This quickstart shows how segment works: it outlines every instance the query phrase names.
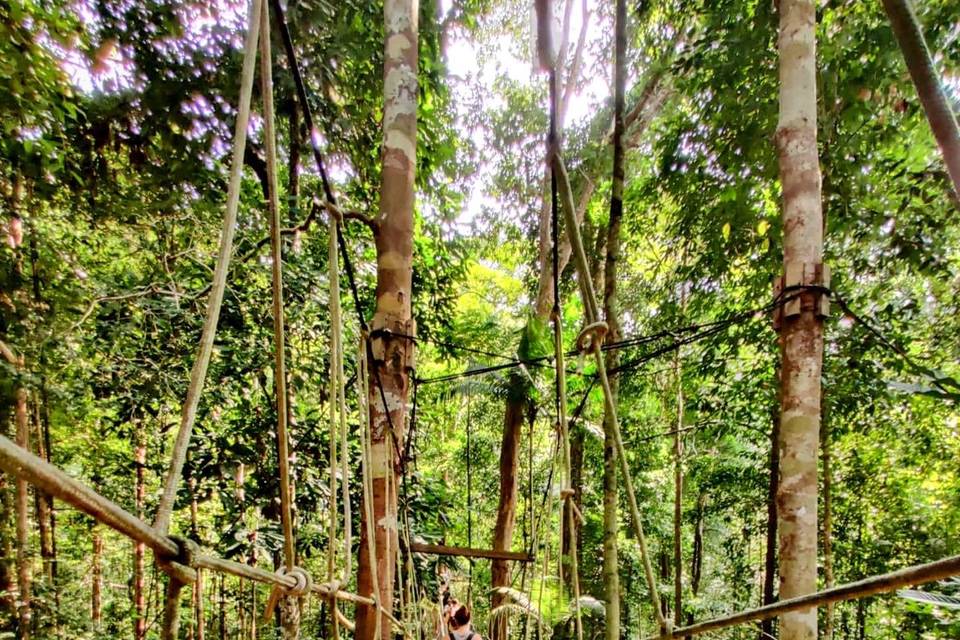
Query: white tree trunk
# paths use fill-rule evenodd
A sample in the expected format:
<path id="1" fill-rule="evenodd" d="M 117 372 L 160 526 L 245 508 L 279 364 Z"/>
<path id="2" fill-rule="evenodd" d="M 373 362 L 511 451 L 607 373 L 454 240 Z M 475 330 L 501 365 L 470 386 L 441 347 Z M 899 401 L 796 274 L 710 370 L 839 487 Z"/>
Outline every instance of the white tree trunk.
<path id="1" fill-rule="evenodd" d="M 780 480 L 777 499 L 779 527 L 780 577 L 780 598 L 786 599 L 816 591 L 817 578 L 817 481 L 823 341 L 823 326 L 816 293 L 801 288 L 799 304 L 784 313 L 781 323 L 782 353 L 780 459 Z M 815 27 L 815 5 L 813 0 L 780 0 L 780 113 L 776 139 L 780 161 L 780 175 L 783 191 L 784 257 L 785 286 L 819 283 L 823 252 L 823 221 L 820 190 L 821 180 L 817 147 Z M 817 640 L 817 610 L 812 608 L 781 616 L 781 640 Z"/>

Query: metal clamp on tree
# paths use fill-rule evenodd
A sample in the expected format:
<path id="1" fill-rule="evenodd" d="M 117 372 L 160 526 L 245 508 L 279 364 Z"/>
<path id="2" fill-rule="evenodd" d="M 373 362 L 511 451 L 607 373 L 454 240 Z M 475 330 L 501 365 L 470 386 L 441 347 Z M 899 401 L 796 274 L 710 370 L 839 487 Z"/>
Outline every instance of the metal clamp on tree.
<path id="1" fill-rule="evenodd" d="M 806 311 L 811 311 L 821 318 L 829 317 L 830 305 L 830 267 L 822 263 L 808 263 L 794 262 L 785 266 L 785 273 L 774 280 L 773 287 L 773 297 L 775 303 L 779 302 L 773 310 L 773 325 L 775 330 L 780 331 L 783 319 L 797 316 Z"/>

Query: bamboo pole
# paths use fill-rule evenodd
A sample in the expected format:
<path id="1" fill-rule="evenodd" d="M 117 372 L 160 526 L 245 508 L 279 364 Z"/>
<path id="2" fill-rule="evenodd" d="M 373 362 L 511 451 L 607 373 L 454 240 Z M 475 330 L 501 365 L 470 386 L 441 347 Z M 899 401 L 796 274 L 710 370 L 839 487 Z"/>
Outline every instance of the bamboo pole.
<path id="1" fill-rule="evenodd" d="M 701 634 L 751 622 L 764 620 L 776 617 L 785 613 L 812 608 L 836 602 L 863 598 L 872 595 L 890 592 L 903 587 L 936 581 L 960 574 L 960 554 L 935 561 L 869 577 L 855 582 L 845 584 L 829 589 L 784 600 L 757 608 L 725 616 L 676 629 L 665 635 L 655 637 L 659 640 L 667 640 Z M 646 640 L 654 640 L 653 636 Z"/>

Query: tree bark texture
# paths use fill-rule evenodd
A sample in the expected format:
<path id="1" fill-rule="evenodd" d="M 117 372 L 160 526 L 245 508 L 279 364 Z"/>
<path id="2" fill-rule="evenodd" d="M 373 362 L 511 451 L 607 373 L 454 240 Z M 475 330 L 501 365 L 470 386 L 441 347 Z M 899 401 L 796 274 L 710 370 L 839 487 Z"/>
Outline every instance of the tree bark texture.
<path id="1" fill-rule="evenodd" d="M 939 145 L 955 194 L 960 196 L 960 131 L 957 120 L 941 82 L 923 35 L 922 29 L 910 0 L 883 0 L 883 4 L 933 133 Z"/>
<path id="2" fill-rule="evenodd" d="M 779 481 L 779 457 L 780 411 L 778 406 L 772 413 L 772 421 L 769 468 L 765 560 L 763 594 L 763 605 L 772 604 L 776 599 L 775 583 L 777 571 L 777 500 Z M 762 620 L 759 640 L 765 640 L 774 635 L 774 618 Z"/>
<path id="3" fill-rule="evenodd" d="M 782 356 L 780 446 L 780 476 L 777 499 L 779 532 L 780 598 L 791 598 L 815 591 L 817 584 L 817 483 L 823 338 L 823 324 L 816 294 L 803 288 L 798 312 L 788 314 L 785 307 L 781 324 Z M 780 112 L 776 138 L 780 163 L 780 178 L 783 191 L 784 265 L 785 278 L 798 273 L 803 285 L 819 282 L 815 272 L 822 267 L 823 243 L 820 172 L 817 145 L 817 112 L 815 38 L 816 21 L 814 0 L 781 0 L 779 45 L 780 61 Z M 815 640 L 817 636 L 817 613 L 814 608 L 783 614 L 780 628 L 782 640 Z"/>
<path id="4" fill-rule="evenodd" d="M 374 587 L 370 568 L 371 560 L 377 562 L 381 605 L 388 611 L 392 611 L 396 559 L 397 517 L 398 455 L 403 446 L 414 344 L 391 334 L 411 335 L 415 333 L 411 310 L 414 192 L 416 152 L 418 77 L 418 3 L 414 0 L 386 0 L 384 7 L 385 35 L 382 182 L 376 241 L 377 265 L 376 310 L 372 324 L 371 345 L 373 374 L 370 387 L 372 491 L 375 559 L 368 558 L 365 527 L 361 527 L 359 592 L 368 596 Z M 358 606 L 355 637 L 359 640 L 373 640 L 378 612 L 367 606 Z M 384 615 L 381 619 L 382 640 L 393 637 L 389 621 Z"/>
<path id="5" fill-rule="evenodd" d="M 617 0 L 615 12 L 614 96 L 613 166 L 609 218 L 606 234 L 606 249 L 603 272 L 603 314 L 608 327 L 607 339 L 614 342 L 620 339 L 620 332 L 617 280 L 621 250 L 621 230 L 623 214 L 624 164 L 624 116 L 626 69 L 626 0 Z M 608 403 L 604 403 L 603 488 L 603 562 L 602 569 L 605 605 L 605 640 L 619 640 L 621 619 L 618 544 L 618 462 L 616 453 L 614 416 Z M 606 354 L 605 365 L 609 371 L 619 366 L 619 350 L 611 350 Z M 619 388 L 619 375 L 610 374 L 609 381 L 615 407 Z"/>
<path id="6" fill-rule="evenodd" d="M 500 490 L 496 522 L 492 546 L 495 551 L 508 551 L 511 547 L 514 534 L 518 488 L 517 468 L 519 456 L 520 437 L 526 413 L 526 390 L 515 397 L 509 398 L 506 405 L 499 466 L 500 480 Z M 510 562 L 506 560 L 493 560 L 491 566 L 491 588 L 509 587 L 511 583 Z M 499 616 L 497 624 L 490 629 L 492 640 L 506 640 L 508 616 Z M 507 597 L 494 591 L 491 598 L 491 607 L 496 607 L 504 603 Z"/>
<path id="7" fill-rule="evenodd" d="M 26 480 L 18 477 L 15 484 L 16 488 L 16 553 L 18 580 L 18 595 L 17 606 L 18 618 L 17 639 L 22 640 L 29 640 L 31 633 L 31 573 L 29 547 L 29 487 Z M 15 393 L 16 442 L 22 448 L 29 451 L 29 424 L 27 412 L 27 390 L 20 385 Z"/>
<path id="8" fill-rule="evenodd" d="M 145 546 L 142 542 L 134 542 L 134 564 L 133 587 L 134 611 L 134 640 L 146 640 L 146 613 L 144 568 Z M 138 517 L 143 519 L 144 513 L 146 487 L 145 482 L 146 447 L 143 441 L 142 425 L 137 421 L 135 437 L 135 504 Z"/>

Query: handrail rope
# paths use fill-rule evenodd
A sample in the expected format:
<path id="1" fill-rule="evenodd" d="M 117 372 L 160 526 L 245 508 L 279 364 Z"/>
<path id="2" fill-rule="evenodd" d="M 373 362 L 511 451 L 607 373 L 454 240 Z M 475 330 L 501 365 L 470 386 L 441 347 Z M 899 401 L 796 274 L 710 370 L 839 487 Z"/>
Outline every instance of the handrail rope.
<path id="1" fill-rule="evenodd" d="M 288 572 L 294 568 L 296 557 L 292 518 L 292 501 L 290 481 L 288 428 L 288 409 L 287 405 L 282 267 L 282 249 L 280 233 L 276 139 L 273 97 L 272 62 L 269 21 L 269 11 L 263 11 L 261 21 L 260 65 L 267 175 L 269 184 L 268 207 L 270 221 L 273 328 L 274 332 L 274 388 L 276 397 L 278 466 L 280 478 L 281 521 L 283 532 L 283 547 L 285 568 Z"/>
<path id="2" fill-rule="evenodd" d="M 589 345 L 597 365 L 597 373 L 603 391 L 605 406 L 611 417 L 610 425 L 623 479 L 624 488 L 628 498 L 631 516 L 638 541 L 651 600 L 658 625 L 669 633 L 673 627 L 661 609 L 658 588 L 647 545 L 630 469 L 622 439 L 617 411 L 604 362 L 600 342 L 595 340 Z M 588 325 L 600 321 L 596 311 L 597 305 L 588 263 L 576 220 L 571 189 L 559 148 L 555 149 L 550 160 L 561 189 L 567 235 L 572 247 Z"/>
<path id="3" fill-rule="evenodd" d="M 802 610 L 835 602 L 857 599 L 877 594 L 890 592 L 901 587 L 937 581 L 960 574 L 960 554 L 923 564 L 915 565 L 883 574 L 878 574 L 853 582 L 812 593 L 783 600 L 753 609 L 727 615 L 675 629 L 668 634 L 652 637 L 645 640 L 672 640 L 731 627 L 750 622 L 773 618 L 792 611 Z"/>
<path id="4" fill-rule="evenodd" d="M 0 469 L 6 472 L 25 479 L 46 493 L 62 501 L 131 539 L 149 547 L 158 558 L 177 560 L 181 546 L 171 537 L 126 511 L 120 506 L 58 468 L 19 446 L 7 437 L 0 435 Z M 195 559 L 195 568 L 203 568 L 289 589 L 296 587 L 296 580 L 291 577 L 284 577 L 257 567 L 205 554 L 198 554 Z M 375 600 L 338 589 L 336 593 L 337 599 L 374 606 Z M 330 585 L 314 583 L 310 591 L 327 597 L 331 591 Z"/>
<path id="5" fill-rule="evenodd" d="M 561 552 L 558 557 L 561 587 L 558 593 L 563 593 L 563 567 L 564 557 L 562 548 L 565 526 L 570 544 L 569 563 L 573 589 L 576 639 L 583 640 L 583 631 L 580 598 L 579 570 L 576 549 L 577 530 L 573 518 L 573 504 L 571 486 L 571 457 L 568 426 L 568 410 L 566 392 L 566 374 L 564 360 L 562 308 L 560 301 L 559 278 L 559 252 L 558 189 L 556 171 L 550 166 L 551 225 L 552 247 L 551 251 L 554 300 L 553 311 L 555 379 L 555 404 L 558 433 L 563 451 L 560 527 Z M 550 120 L 547 147 L 548 155 L 559 146 L 557 126 L 557 85 L 556 66 L 552 64 L 549 72 Z"/>
<path id="6" fill-rule="evenodd" d="M 180 426 L 172 449 L 169 467 L 153 527 L 163 536 L 168 531 L 187 453 L 216 334 L 220 311 L 225 290 L 236 224 L 247 130 L 250 112 L 258 40 L 265 12 L 262 0 L 252 0 L 249 10 L 236 123 L 226 205 L 221 232 L 220 245 L 197 356 L 192 369 L 190 381 L 182 409 Z M 161 640 L 175 640 L 178 634 L 180 596 L 184 586 L 196 580 L 196 572 L 192 566 L 195 556 L 185 566 L 159 555 L 160 567 L 170 576 L 165 589 L 165 600 L 161 631 Z M 177 544 L 176 556 L 183 556 L 184 546 Z"/>
<path id="7" fill-rule="evenodd" d="M 749 320 L 762 318 L 764 314 L 800 296 L 799 292 L 792 292 L 787 295 L 782 295 L 770 303 L 736 313 L 726 318 L 709 322 L 692 324 L 661 331 L 653 334 L 643 335 L 603 345 L 601 351 L 606 352 L 611 350 L 631 348 L 680 334 L 696 332 L 692 337 L 679 340 L 653 352 L 652 358 L 670 352 L 676 348 L 715 334 L 730 326 Z M 537 366 L 554 359 L 553 354 L 515 363 L 505 363 L 427 378 L 416 378 L 418 384 L 431 384 L 473 377 L 520 366 Z M 629 361 L 608 372 L 615 373 L 631 369 L 634 364 L 644 364 L 649 354 L 645 354 L 635 361 Z M 574 357 L 580 354 L 576 349 L 564 352 L 565 357 Z"/>
<path id="8" fill-rule="evenodd" d="M 153 526 L 165 534 L 168 530 L 184 464 L 211 355 L 223 299 L 235 232 L 248 124 L 249 120 L 257 46 L 263 6 L 262 0 L 252 0 L 248 16 L 237 118 L 235 128 L 227 197 L 220 241 L 220 246 L 196 360 L 192 369 L 189 386 L 182 409 L 180 425 L 171 455 L 170 463 Z"/>

